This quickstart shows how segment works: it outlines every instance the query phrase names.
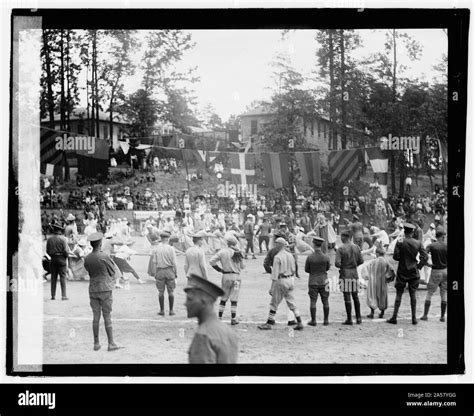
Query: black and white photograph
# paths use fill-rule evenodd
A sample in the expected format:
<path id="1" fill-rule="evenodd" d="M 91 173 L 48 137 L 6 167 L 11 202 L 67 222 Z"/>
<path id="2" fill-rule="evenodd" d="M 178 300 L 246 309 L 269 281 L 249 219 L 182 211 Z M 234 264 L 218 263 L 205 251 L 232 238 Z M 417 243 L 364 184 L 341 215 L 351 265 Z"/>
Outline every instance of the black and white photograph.
<path id="1" fill-rule="evenodd" d="M 448 107 L 459 102 L 449 79 L 448 44 L 452 36 L 461 36 L 442 24 L 419 20 L 419 26 L 392 22 L 390 9 L 371 25 L 349 24 L 329 12 L 308 11 L 316 17 L 312 25 L 291 18 L 285 26 L 278 16 L 251 17 L 252 24 L 229 24 L 225 13 L 196 26 L 178 21 L 142 23 L 143 12 L 130 11 L 130 24 L 122 13 L 116 24 L 100 23 L 102 15 L 82 10 L 79 19 L 71 21 L 71 10 L 37 11 L 13 15 L 12 62 L 11 197 L 17 197 L 18 223 L 9 221 L 11 318 L 12 372 L 41 372 L 45 367 L 91 368 L 111 364 L 115 367 L 177 364 L 181 375 L 198 364 L 231 364 L 236 375 L 247 363 L 264 372 L 266 364 L 332 365 L 338 375 L 351 365 L 372 366 L 391 374 L 394 364 L 411 374 L 420 365 L 433 366 L 442 374 L 463 372 L 464 297 L 463 292 L 463 191 L 464 153 L 453 155 L 451 149 L 464 149 L 466 107 L 457 108 L 456 137 L 448 124 Z M 462 357 L 448 367 L 450 350 Z M 466 49 L 454 51 L 464 63 Z M 310 374 L 318 375 L 318 367 L 308 366 Z M 191 20 L 199 17 L 198 11 L 190 10 Z M 448 278 L 448 242 L 451 262 Z"/>

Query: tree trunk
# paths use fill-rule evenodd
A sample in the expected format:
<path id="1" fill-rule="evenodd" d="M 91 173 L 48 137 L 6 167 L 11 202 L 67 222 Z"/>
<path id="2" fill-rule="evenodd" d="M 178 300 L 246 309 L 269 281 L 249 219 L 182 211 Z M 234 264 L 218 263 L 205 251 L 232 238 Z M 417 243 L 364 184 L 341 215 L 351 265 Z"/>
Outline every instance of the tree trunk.
<path id="1" fill-rule="evenodd" d="M 341 138 L 342 148 L 345 149 L 347 148 L 346 119 L 345 96 L 346 91 L 345 90 L 345 61 L 344 38 L 344 30 L 340 28 L 340 38 L 339 43 L 340 41 L 341 60 L 340 64 L 341 88 Z"/>
<path id="2" fill-rule="evenodd" d="M 334 52 L 333 31 L 331 28 L 329 31 L 329 63 L 330 85 L 330 94 L 329 111 L 330 115 L 329 132 L 329 141 L 332 142 L 333 149 L 337 150 L 337 134 L 334 127 L 335 120 L 334 109 L 334 92 L 335 88 L 334 71 Z"/>
<path id="3" fill-rule="evenodd" d="M 394 106 L 396 102 L 396 89 L 397 85 L 396 72 L 397 63 L 396 48 L 396 31 L 394 28 L 392 32 L 393 40 L 393 58 L 394 62 L 392 84 L 392 102 Z M 393 151 L 391 151 L 390 159 L 391 171 L 391 184 L 392 194 L 396 196 L 396 159 Z M 401 193 L 403 191 L 403 187 L 400 190 Z M 392 116 L 393 118 L 393 113 Z"/>
<path id="4" fill-rule="evenodd" d="M 60 129 L 67 132 L 66 119 L 66 110 L 65 87 L 65 71 L 66 73 L 65 63 L 64 40 L 65 42 L 64 30 L 61 30 L 60 33 Z M 64 170 L 64 180 L 69 182 L 69 169 L 66 150 L 63 150 L 63 155 L 62 155 Z"/>
<path id="5" fill-rule="evenodd" d="M 55 111 L 53 88 L 52 89 L 53 82 L 51 68 L 51 52 L 49 42 L 48 30 L 43 29 L 43 38 L 45 59 L 45 63 L 47 79 L 47 105 L 49 117 L 49 128 L 54 129 L 55 127 Z"/>

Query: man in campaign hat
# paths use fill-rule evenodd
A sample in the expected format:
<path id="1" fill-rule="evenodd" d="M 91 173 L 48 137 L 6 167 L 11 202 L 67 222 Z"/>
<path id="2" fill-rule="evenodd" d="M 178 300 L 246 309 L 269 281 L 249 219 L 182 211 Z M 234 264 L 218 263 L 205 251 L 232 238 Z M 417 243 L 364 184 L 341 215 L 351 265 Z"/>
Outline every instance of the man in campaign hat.
<path id="1" fill-rule="evenodd" d="M 357 267 L 363 263 L 363 258 L 359 246 L 350 241 L 351 232 L 347 229 L 341 230 L 341 240 L 343 244 L 336 250 L 335 266 L 340 269 L 340 274 L 339 276 L 341 288 L 343 294 L 347 318 L 344 325 L 353 325 L 352 316 L 352 306 L 351 297 L 354 304 L 357 325 L 362 323 L 360 308 L 360 302 L 358 296 L 359 285 Z"/>
<path id="2" fill-rule="evenodd" d="M 301 330 L 304 328 L 298 311 L 294 302 L 293 292 L 294 286 L 294 276 L 296 272 L 295 260 L 292 254 L 287 251 L 289 244 L 285 239 L 280 237 L 275 240 L 275 244 L 279 250 L 274 259 L 272 269 L 272 285 L 270 291 L 271 298 L 269 315 L 266 323 L 257 327 L 262 330 L 270 330 L 275 323 L 275 316 L 279 305 L 284 298 L 289 308 L 295 315 L 297 323 L 295 330 Z"/>
<path id="3" fill-rule="evenodd" d="M 183 289 L 186 293 L 186 300 L 185 304 L 189 318 L 194 317 L 198 318 L 198 326 L 188 351 L 190 364 L 221 364 L 236 363 L 238 358 L 238 338 L 234 331 L 217 318 L 214 309 L 214 304 L 217 298 L 225 293 L 221 288 L 207 280 L 192 274 L 188 277 L 187 286 Z"/>
<path id="4" fill-rule="evenodd" d="M 51 260 L 49 264 L 51 276 L 51 300 L 55 300 L 56 289 L 58 276 L 59 276 L 62 296 L 62 300 L 68 300 L 66 292 L 66 282 L 68 262 L 67 260 L 70 252 L 67 242 L 67 240 L 62 234 L 64 230 L 62 226 L 58 224 L 53 224 L 52 228 L 55 234 L 47 239 L 46 246 L 46 252 Z"/>
<path id="5" fill-rule="evenodd" d="M 398 312 L 404 290 L 407 285 L 410 296 L 411 302 L 412 324 L 417 325 L 416 310 L 416 291 L 419 285 L 420 279 L 419 270 L 428 262 L 428 255 L 421 242 L 413 238 L 413 234 L 416 227 L 409 223 L 404 223 L 404 239 L 397 242 L 394 250 L 393 259 L 398 261 L 398 266 L 395 284 L 396 294 L 393 316 L 387 322 L 396 325 Z M 419 253 L 419 261 L 416 260 Z"/>
<path id="6" fill-rule="evenodd" d="M 160 310 L 158 315 L 165 316 L 164 305 L 164 293 L 166 288 L 168 293 L 169 307 L 169 315 L 176 315 L 173 309 L 174 305 L 174 289 L 176 288 L 177 268 L 176 253 L 174 248 L 169 244 L 170 234 L 163 230 L 160 235 L 161 241 L 156 245 L 152 247 L 151 257 L 150 261 L 153 265 L 149 266 L 156 272 L 154 274 L 157 288 L 159 293 L 159 302 Z"/>
<path id="7" fill-rule="evenodd" d="M 185 276 L 188 277 L 192 274 L 196 275 L 205 279 L 208 278 L 206 261 L 205 256 L 204 250 L 202 248 L 203 243 L 203 239 L 206 235 L 205 231 L 201 230 L 192 236 L 193 243 L 194 245 L 188 248 L 185 253 L 185 260 L 184 264 Z"/>
<path id="8" fill-rule="evenodd" d="M 84 258 L 84 266 L 90 276 L 89 291 L 90 304 L 93 314 L 93 325 L 94 347 L 95 352 L 101 348 L 99 340 L 99 326 L 101 314 L 103 315 L 106 332 L 108 340 L 108 351 L 113 351 L 121 348 L 116 345 L 114 341 L 111 316 L 113 300 L 112 292 L 115 286 L 115 273 L 116 267 L 113 261 L 109 255 L 101 251 L 102 241 L 103 237 L 102 233 L 96 232 L 89 235 L 87 239 L 90 243 L 93 251 Z"/>
<path id="9" fill-rule="evenodd" d="M 250 250 L 252 254 L 252 259 L 256 259 L 254 248 L 253 239 L 254 241 L 254 226 L 253 217 L 250 213 L 249 215 L 248 213 L 246 221 L 244 224 L 244 230 L 245 238 L 247 242 L 245 255 L 245 259 L 247 259 L 247 254 L 248 254 Z"/>
<path id="10" fill-rule="evenodd" d="M 316 326 L 316 305 L 319 294 L 323 305 L 324 317 L 324 325 L 329 325 L 328 319 L 329 315 L 329 283 L 327 273 L 330 267 L 330 258 L 322 252 L 322 246 L 325 241 L 323 238 L 317 237 L 313 237 L 313 244 L 314 252 L 307 257 L 305 265 L 305 272 L 309 273 L 308 288 L 309 286 L 310 308 L 311 320 L 307 324 L 311 326 Z"/>

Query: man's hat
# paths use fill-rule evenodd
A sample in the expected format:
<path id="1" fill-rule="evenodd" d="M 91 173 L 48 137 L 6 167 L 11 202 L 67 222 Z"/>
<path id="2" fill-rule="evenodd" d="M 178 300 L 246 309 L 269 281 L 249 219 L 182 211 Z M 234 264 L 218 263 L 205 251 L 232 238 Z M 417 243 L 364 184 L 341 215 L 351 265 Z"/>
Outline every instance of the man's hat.
<path id="1" fill-rule="evenodd" d="M 77 244 L 82 247 L 86 246 L 87 244 L 86 240 L 84 239 L 80 239 Z"/>
<path id="2" fill-rule="evenodd" d="M 348 229 L 344 229 L 340 232 L 341 236 L 350 236 L 351 233 L 350 232 Z"/>
<path id="3" fill-rule="evenodd" d="M 359 217 L 358 216 L 354 214 L 353 217 L 354 220 L 359 221 Z"/>
<path id="4" fill-rule="evenodd" d="M 326 241 L 322 238 L 318 237 L 313 237 L 312 242 L 313 240 L 313 243 L 319 246 L 321 245 Z"/>
<path id="5" fill-rule="evenodd" d="M 414 231 L 416 228 L 413 224 L 409 223 L 404 223 L 403 226 L 404 229 L 410 231 Z"/>
<path id="6" fill-rule="evenodd" d="M 74 221 L 76 218 L 71 212 L 66 219 L 68 221 Z"/>
<path id="7" fill-rule="evenodd" d="M 232 236 L 228 236 L 226 239 L 227 244 L 230 246 L 234 246 L 238 245 L 238 239 L 237 241 L 236 237 Z"/>
<path id="8" fill-rule="evenodd" d="M 283 238 L 280 237 L 275 240 L 275 244 L 280 244 L 284 246 L 288 246 L 288 242 Z"/>
<path id="9" fill-rule="evenodd" d="M 94 233 L 93 233 L 88 236 L 87 240 L 92 242 L 101 240 L 104 236 L 102 233 L 98 232 Z"/>
<path id="10" fill-rule="evenodd" d="M 272 234 L 277 238 L 280 237 L 282 238 L 285 238 L 285 233 L 283 231 L 277 230 Z"/>
<path id="11" fill-rule="evenodd" d="M 248 214 L 247 217 L 247 218 L 252 217 L 254 216 L 252 214 Z"/>
<path id="12" fill-rule="evenodd" d="M 59 230 L 63 231 L 64 229 L 64 227 L 62 225 L 58 224 L 53 224 L 52 227 L 53 227 L 55 231 L 61 231 Z"/>
<path id="13" fill-rule="evenodd" d="M 434 223 L 431 223 L 429 227 L 435 229 L 436 228 Z"/>
<path id="14" fill-rule="evenodd" d="M 160 237 L 163 238 L 168 238 L 170 237 L 170 233 L 165 231 L 163 231 L 160 233 Z"/>
<path id="15" fill-rule="evenodd" d="M 375 252 L 377 253 L 375 254 L 381 255 L 385 255 L 385 249 L 381 247 L 377 247 Z"/>
<path id="16" fill-rule="evenodd" d="M 104 238 L 109 239 L 107 238 L 111 238 L 113 237 L 113 233 L 109 231 L 108 231 L 104 234 Z"/>
<path id="17" fill-rule="evenodd" d="M 279 226 L 286 226 L 286 223 L 285 222 L 281 222 L 280 221 Z"/>
<path id="18" fill-rule="evenodd" d="M 188 279 L 188 283 L 184 289 L 185 293 L 191 290 L 199 290 L 211 296 L 214 300 L 218 297 L 224 295 L 224 291 L 218 286 L 209 281 L 198 276 L 194 274 L 191 274 Z"/>

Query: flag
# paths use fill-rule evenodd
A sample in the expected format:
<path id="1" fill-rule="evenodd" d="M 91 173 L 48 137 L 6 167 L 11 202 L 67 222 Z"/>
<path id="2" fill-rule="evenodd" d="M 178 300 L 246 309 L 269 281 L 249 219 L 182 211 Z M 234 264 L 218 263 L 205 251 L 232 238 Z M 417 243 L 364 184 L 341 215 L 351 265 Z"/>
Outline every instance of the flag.
<path id="1" fill-rule="evenodd" d="M 255 184 L 256 177 L 255 174 L 255 158 L 253 154 L 237 153 L 229 153 L 230 168 L 232 177 L 232 182 L 236 184 L 240 184 L 244 186 L 252 184 Z"/>
<path id="2" fill-rule="evenodd" d="M 72 136 L 74 136 L 74 134 L 42 127 L 40 129 L 40 160 L 42 173 L 46 172 L 46 165 L 49 164 L 54 165 L 63 164 L 63 159 L 64 151 L 57 148 L 58 138 L 62 138 Z M 75 150 L 65 150 L 69 167 L 77 167 L 77 158 Z"/>
<path id="3" fill-rule="evenodd" d="M 371 165 L 373 172 L 377 174 L 378 182 L 379 187 L 383 198 L 386 199 L 388 195 L 388 187 L 387 189 L 388 181 L 388 158 L 382 150 L 378 147 L 374 147 L 365 149 L 366 153 Z"/>
<path id="4" fill-rule="evenodd" d="M 344 182 L 355 178 L 357 175 L 361 161 L 361 151 L 358 149 L 351 149 L 347 150 L 334 151 L 330 152 L 328 156 L 328 163 L 331 174 L 333 180 L 337 180 L 339 182 Z"/>
<path id="5" fill-rule="evenodd" d="M 285 153 L 262 153 L 262 159 L 264 167 L 265 177 L 267 185 L 273 187 L 277 189 L 284 187 L 288 187 L 290 185 L 289 176 L 289 154 Z"/>
<path id="6" fill-rule="evenodd" d="M 302 179 L 302 184 L 306 186 L 311 184 L 317 187 L 322 187 L 321 176 L 321 165 L 319 155 L 317 152 L 296 152 L 295 157 L 299 167 Z"/>

